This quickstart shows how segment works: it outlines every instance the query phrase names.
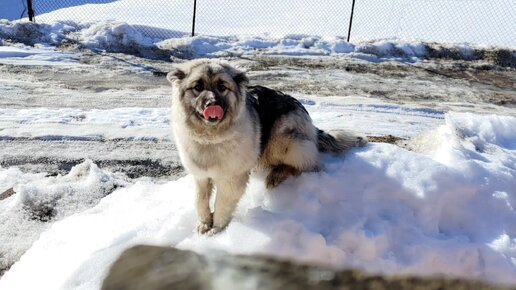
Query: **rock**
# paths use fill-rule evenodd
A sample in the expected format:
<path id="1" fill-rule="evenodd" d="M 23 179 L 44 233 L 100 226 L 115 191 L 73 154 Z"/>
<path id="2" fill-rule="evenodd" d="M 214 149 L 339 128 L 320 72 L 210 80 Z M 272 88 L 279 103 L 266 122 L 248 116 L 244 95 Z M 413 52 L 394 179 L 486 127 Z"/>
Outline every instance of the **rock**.
<path id="1" fill-rule="evenodd" d="M 397 290 L 466 289 L 478 290 L 487 289 L 509 289 L 474 281 L 460 280 L 456 279 L 407 277 L 387 277 L 376 275 L 370 275 L 354 270 L 335 271 L 329 268 L 311 265 L 302 265 L 259 256 L 237 256 L 219 252 L 211 253 L 205 257 L 190 251 L 185 251 L 167 247 L 143 246 L 137 246 L 124 252 L 113 265 L 102 286 L 102 290 L 129 290 L 144 289 L 148 290 L 167 289 L 181 290 L 212 289 L 248 289 L 295 290 L 316 289 L 320 290 L 331 289 L 351 290 L 356 289 L 370 289 L 374 290 L 387 289 Z"/>
<path id="2" fill-rule="evenodd" d="M 16 193 L 13 188 L 10 188 L 5 191 L 1 193 L 0 194 L 0 200 L 3 200 L 15 194 Z"/>

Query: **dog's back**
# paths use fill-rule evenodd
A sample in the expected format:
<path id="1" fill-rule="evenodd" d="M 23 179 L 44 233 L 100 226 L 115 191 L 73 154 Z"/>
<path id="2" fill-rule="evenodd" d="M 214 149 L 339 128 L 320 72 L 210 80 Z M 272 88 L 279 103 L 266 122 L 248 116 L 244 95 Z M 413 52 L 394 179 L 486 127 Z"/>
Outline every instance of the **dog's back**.
<path id="1" fill-rule="evenodd" d="M 263 152 L 269 141 L 274 124 L 278 124 L 278 120 L 282 117 L 294 113 L 303 117 L 311 121 L 307 111 L 300 102 L 296 99 L 279 91 L 261 86 L 251 86 L 248 88 L 247 101 L 252 104 L 259 117 L 261 128 L 261 148 Z"/>
<path id="2" fill-rule="evenodd" d="M 248 88 L 247 99 L 259 116 L 261 128 L 261 149 L 260 166 L 271 170 L 266 181 L 267 187 L 271 188 L 276 186 L 290 176 L 295 176 L 306 171 L 316 171 L 320 169 L 319 158 L 319 152 L 340 153 L 357 146 L 362 146 L 368 142 L 365 138 L 342 131 L 330 134 L 315 127 L 306 109 L 297 99 L 278 91 L 260 86 L 253 86 Z"/>

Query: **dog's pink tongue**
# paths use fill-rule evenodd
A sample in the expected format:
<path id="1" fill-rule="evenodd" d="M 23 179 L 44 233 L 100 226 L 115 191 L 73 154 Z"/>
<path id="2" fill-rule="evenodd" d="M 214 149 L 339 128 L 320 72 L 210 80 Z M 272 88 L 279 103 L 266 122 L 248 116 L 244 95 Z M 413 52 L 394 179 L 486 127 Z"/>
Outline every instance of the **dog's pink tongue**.
<path id="1" fill-rule="evenodd" d="M 205 108 L 203 114 L 204 118 L 207 119 L 211 118 L 222 119 L 224 115 L 224 112 L 221 106 L 216 105 L 212 105 Z"/>

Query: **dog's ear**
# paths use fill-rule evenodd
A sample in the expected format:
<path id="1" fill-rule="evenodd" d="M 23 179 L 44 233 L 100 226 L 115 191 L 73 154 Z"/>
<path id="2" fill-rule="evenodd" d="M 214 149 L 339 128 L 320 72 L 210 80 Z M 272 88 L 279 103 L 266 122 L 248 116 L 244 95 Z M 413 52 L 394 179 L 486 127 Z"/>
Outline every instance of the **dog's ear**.
<path id="1" fill-rule="evenodd" d="M 238 69 L 226 63 L 222 63 L 222 67 L 224 67 L 231 76 L 236 84 L 239 86 L 242 85 L 246 86 L 249 82 L 249 80 L 245 73 L 246 72 L 241 71 Z"/>
<path id="2" fill-rule="evenodd" d="M 238 72 L 232 77 L 236 84 L 239 85 L 247 85 L 249 82 L 249 80 L 245 73 L 240 71 L 236 71 Z"/>
<path id="3" fill-rule="evenodd" d="M 186 76 L 185 72 L 178 68 L 174 67 L 173 67 L 171 71 L 167 74 L 167 80 L 172 83 L 177 80 L 181 80 L 185 78 Z"/>

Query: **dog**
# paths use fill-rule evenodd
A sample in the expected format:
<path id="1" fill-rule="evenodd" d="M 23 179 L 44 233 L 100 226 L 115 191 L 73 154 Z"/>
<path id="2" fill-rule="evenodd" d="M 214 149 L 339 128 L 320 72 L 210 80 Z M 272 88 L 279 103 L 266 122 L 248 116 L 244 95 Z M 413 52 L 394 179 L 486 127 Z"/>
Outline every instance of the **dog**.
<path id="1" fill-rule="evenodd" d="M 282 92 L 261 86 L 248 86 L 249 80 L 245 73 L 220 60 L 198 60 L 177 65 L 167 74 L 167 78 L 172 85 L 172 127 L 176 144 L 182 164 L 188 173 L 194 177 L 196 189 L 196 207 L 198 220 L 197 231 L 202 234 L 213 235 L 223 230 L 228 224 L 241 197 L 245 192 L 251 171 L 260 167 L 268 172 L 265 182 L 268 189 L 274 188 L 291 176 L 298 176 L 303 172 L 318 171 L 322 168 L 319 159 L 320 153 L 341 153 L 357 146 L 364 146 L 367 142 L 366 138 L 343 131 L 330 134 L 315 127 L 307 111 L 298 100 Z M 216 187 L 216 196 L 213 214 L 209 204 L 211 195 Z"/>

